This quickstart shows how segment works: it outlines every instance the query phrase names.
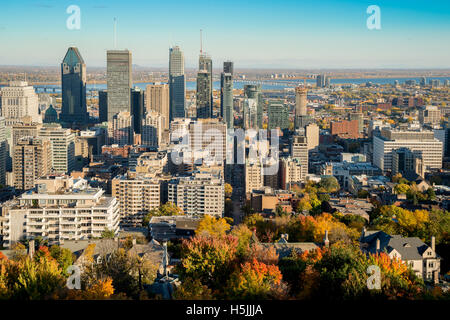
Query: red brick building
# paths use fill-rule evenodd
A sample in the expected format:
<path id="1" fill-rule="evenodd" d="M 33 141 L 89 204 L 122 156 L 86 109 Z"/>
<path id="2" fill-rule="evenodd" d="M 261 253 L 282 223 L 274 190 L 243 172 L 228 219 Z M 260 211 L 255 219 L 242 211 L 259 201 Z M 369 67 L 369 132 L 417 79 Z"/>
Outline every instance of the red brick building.
<path id="1" fill-rule="evenodd" d="M 331 135 L 336 135 L 341 138 L 346 139 L 356 139 L 360 137 L 358 120 L 344 120 L 336 122 L 331 122 Z"/>

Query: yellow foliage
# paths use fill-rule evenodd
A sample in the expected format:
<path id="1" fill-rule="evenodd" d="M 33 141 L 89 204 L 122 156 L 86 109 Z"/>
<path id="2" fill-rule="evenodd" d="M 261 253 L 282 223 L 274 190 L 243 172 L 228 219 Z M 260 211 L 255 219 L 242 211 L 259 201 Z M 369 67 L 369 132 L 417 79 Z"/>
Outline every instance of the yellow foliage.
<path id="1" fill-rule="evenodd" d="M 226 219 L 224 218 L 219 218 L 217 219 L 209 215 L 205 215 L 201 221 L 200 222 L 197 229 L 196 230 L 196 234 L 202 234 L 206 233 L 210 235 L 222 236 L 226 234 L 227 231 L 231 228 L 230 224 L 228 224 Z"/>

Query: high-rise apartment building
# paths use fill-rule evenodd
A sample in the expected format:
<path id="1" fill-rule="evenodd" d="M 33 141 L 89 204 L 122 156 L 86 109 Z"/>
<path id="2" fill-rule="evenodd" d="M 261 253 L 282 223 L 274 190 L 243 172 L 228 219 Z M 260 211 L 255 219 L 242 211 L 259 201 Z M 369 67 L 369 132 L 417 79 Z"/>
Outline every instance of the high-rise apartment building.
<path id="1" fill-rule="evenodd" d="M 160 185 L 158 181 L 152 178 L 148 178 L 143 176 L 139 176 L 132 178 L 124 175 L 115 177 L 112 181 L 112 196 L 116 198 L 119 202 L 121 225 L 124 226 L 141 226 L 143 217 L 151 210 L 156 209 L 160 206 Z"/>
<path id="2" fill-rule="evenodd" d="M 221 116 L 229 129 L 234 128 L 233 103 L 233 77 L 231 73 L 227 73 L 223 72 L 221 75 Z M 225 70 L 225 64 L 224 67 Z"/>
<path id="3" fill-rule="evenodd" d="M 301 164 L 302 173 L 302 177 L 306 177 L 308 173 L 308 164 L 309 160 L 308 155 L 308 144 L 307 137 L 299 135 L 297 135 L 292 137 L 291 152 L 291 157 L 293 158 L 297 158 L 299 161 L 300 166 Z"/>
<path id="4" fill-rule="evenodd" d="M 130 51 L 126 50 L 107 50 L 107 91 L 108 89 L 107 99 L 108 121 L 112 121 L 114 115 L 120 112 L 132 112 L 131 103 L 132 73 L 132 56 Z"/>
<path id="5" fill-rule="evenodd" d="M 63 240 L 84 240 L 96 238 L 100 238 L 103 231 L 111 230 L 117 235 L 119 231 L 119 204 L 115 198 L 104 196 L 104 190 L 89 187 L 86 180 L 80 179 L 75 181 L 70 177 L 50 177 L 36 180 L 37 187 L 36 191 L 25 193 L 4 208 L 6 231 L 4 235 L 4 246 L 9 247 L 23 239 L 33 239 L 40 236 L 51 244 L 56 244 Z"/>
<path id="6" fill-rule="evenodd" d="M 260 85 L 244 85 L 244 104 L 243 108 L 244 118 L 244 128 L 246 129 L 251 128 L 255 129 L 262 128 L 263 106 L 263 101 L 261 87 Z"/>
<path id="7" fill-rule="evenodd" d="M 173 203 L 183 210 L 184 215 L 199 216 L 209 215 L 217 217 L 222 217 L 224 213 L 224 200 L 225 196 L 224 189 L 224 180 L 209 173 L 195 173 L 191 176 L 174 178 L 168 184 L 168 201 Z"/>
<path id="8" fill-rule="evenodd" d="M 42 123 L 42 118 L 39 112 L 39 103 L 38 96 L 35 92 L 33 87 L 28 85 L 28 83 L 24 81 L 11 81 L 8 86 L 2 87 L 0 88 L 1 104 L 1 114 L 5 119 L 5 126 L 11 126 L 21 121 L 24 116 L 30 116 L 33 122 Z"/>
<path id="9" fill-rule="evenodd" d="M 307 140 L 307 142 L 308 150 L 312 150 L 318 147 L 319 146 L 320 130 L 318 125 L 314 123 L 309 123 L 305 128 L 305 133 Z"/>
<path id="10" fill-rule="evenodd" d="M 36 179 L 45 176 L 50 173 L 52 165 L 51 150 L 51 145 L 50 141 L 35 137 L 24 137 L 19 139 L 14 148 L 13 164 L 14 180 L 14 187 L 18 190 L 25 191 L 34 188 Z"/>
<path id="11" fill-rule="evenodd" d="M 185 118 L 185 106 L 186 96 L 185 81 L 184 58 L 184 54 L 178 46 L 169 49 L 169 118 L 170 116 L 169 122 L 176 118 Z"/>
<path id="12" fill-rule="evenodd" d="M 161 114 L 157 112 L 153 112 L 149 111 L 145 116 L 142 122 L 142 134 L 141 138 L 142 140 L 142 144 L 151 147 L 158 148 L 162 140 L 163 122 L 163 118 Z"/>
<path id="13" fill-rule="evenodd" d="M 425 124 L 433 126 L 435 125 L 439 125 L 441 120 L 441 113 L 438 107 L 436 106 L 429 105 L 429 106 L 422 107 L 419 111 L 419 122 L 423 125 Z"/>
<path id="14" fill-rule="evenodd" d="M 146 106 L 146 112 L 155 112 L 159 113 L 162 117 L 162 129 L 164 130 L 169 129 L 170 110 L 169 109 L 169 84 L 154 83 L 156 84 L 147 85 L 146 90 L 145 96 Z"/>
<path id="15" fill-rule="evenodd" d="M 120 146 L 129 145 L 133 145 L 134 136 L 134 132 L 133 125 L 134 125 L 133 116 L 128 112 L 123 111 L 113 116 L 112 120 L 108 124 L 108 135 L 110 140 L 109 143 L 112 144 L 117 144 Z"/>
<path id="16" fill-rule="evenodd" d="M 75 162 L 75 134 L 69 129 L 64 129 L 58 124 L 46 124 L 39 129 L 38 136 L 42 138 L 51 142 L 52 158 L 52 167 L 55 173 L 69 173 L 74 170 Z"/>
<path id="17" fill-rule="evenodd" d="M 290 157 L 286 158 L 280 158 L 280 188 L 284 190 L 288 190 L 294 184 L 299 184 L 307 179 L 304 173 L 308 170 L 304 170 L 302 162 L 300 158 L 293 158 Z"/>
<path id="18" fill-rule="evenodd" d="M 244 167 L 245 175 L 245 190 L 246 194 L 253 192 L 253 190 L 262 188 L 264 184 L 263 165 L 259 159 L 246 159 L 245 168 Z"/>
<path id="19" fill-rule="evenodd" d="M 62 110 L 60 116 L 60 120 L 67 123 L 86 123 L 89 118 L 88 115 L 86 105 L 86 65 L 79 51 L 76 47 L 70 47 L 65 56 L 61 65 L 62 93 Z"/>
<path id="20" fill-rule="evenodd" d="M 221 74 L 221 90 L 220 94 L 221 98 L 220 111 L 220 115 L 223 119 L 229 129 L 234 127 L 233 108 L 233 62 L 229 61 L 225 61 L 223 67 L 223 71 Z"/>

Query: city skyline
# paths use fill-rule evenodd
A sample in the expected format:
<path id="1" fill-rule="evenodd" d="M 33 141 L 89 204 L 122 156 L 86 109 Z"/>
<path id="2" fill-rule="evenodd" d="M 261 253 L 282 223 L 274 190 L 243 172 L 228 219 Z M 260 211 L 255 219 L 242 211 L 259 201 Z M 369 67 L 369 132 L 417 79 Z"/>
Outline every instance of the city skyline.
<path id="1" fill-rule="evenodd" d="M 93 4 L 86 1 L 46 1 L 27 1 L 18 5 L 12 2 L 3 5 L 0 15 L 0 40 L 2 44 L 0 59 L 2 65 L 56 65 L 69 46 L 76 46 L 82 53 L 86 64 L 92 67 L 106 67 L 106 50 L 114 49 L 113 19 L 117 18 L 117 49 L 129 49 L 133 54 L 133 61 L 136 65 L 152 67 L 166 67 L 168 59 L 167 49 L 178 44 L 185 54 L 186 68 L 196 68 L 200 47 L 199 30 L 203 29 L 203 50 L 212 56 L 213 65 L 221 65 L 223 61 L 232 60 L 240 68 L 450 68 L 448 60 L 449 42 L 445 40 L 450 32 L 450 4 L 443 1 L 431 1 L 424 4 L 420 1 L 397 1 L 393 4 L 385 0 L 377 1 L 381 14 L 381 30 L 369 30 L 365 24 L 369 15 L 365 12 L 371 2 L 356 0 L 341 1 L 337 4 L 330 1 L 323 1 L 319 4 L 309 1 L 280 1 L 276 6 L 266 1 L 243 4 L 233 1 L 222 4 L 212 4 L 202 0 L 191 3 L 176 2 L 166 3 L 138 2 L 135 7 L 119 1 L 97 1 Z M 72 4 L 79 6 L 81 11 L 81 21 L 80 30 L 69 30 L 66 26 L 66 21 L 70 15 L 65 10 Z M 231 10 L 233 19 L 219 13 Z M 29 52 L 33 52 L 33 60 L 29 59 Z M 28 6 L 33 10 L 24 10 Z M 428 37 L 431 31 L 434 37 Z"/>

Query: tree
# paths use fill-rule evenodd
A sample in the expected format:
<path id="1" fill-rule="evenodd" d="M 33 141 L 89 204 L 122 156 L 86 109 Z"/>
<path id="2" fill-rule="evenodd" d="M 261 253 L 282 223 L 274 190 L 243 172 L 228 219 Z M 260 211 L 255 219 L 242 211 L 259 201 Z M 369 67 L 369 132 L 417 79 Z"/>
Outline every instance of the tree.
<path id="1" fill-rule="evenodd" d="M 394 190 L 396 194 L 406 194 L 409 190 L 410 192 L 410 186 L 406 184 L 401 183 L 396 185 L 395 184 Z"/>
<path id="2" fill-rule="evenodd" d="M 115 237 L 115 233 L 114 230 L 110 230 L 107 228 L 106 228 L 102 231 L 101 236 L 101 238 L 104 239 L 113 239 Z"/>
<path id="3" fill-rule="evenodd" d="M 238 238 L 228 235 L 222 237 L 197 235 L 193 238 L 183 240 L 182 245 L 182 254 L 181 265 L 176 268 L 179 273 L 182 280 L 187 278 L 198 279 L 202 284 L 207 286 L 213 290 L 221 288 L 235 268 L 237 261 Z"/>
<path id="4" fill-rule="evenodd" d="M 329 177 L 323 177 L 320 182 L 319 185 L 320 187 L 325 189 L 326 192 L 333 193 L 339 191 L 340 187 L 340 186 L 336 178 L 332 176 L 327 176 Z"/>
<path id="5" fill-rule="evenodd" d="M 224 186 L 226 198 L 227 196 L 228 198 L 231 197 L 233 190 L 232 186 L 228 183 L 225 183 L 225 188 Z"/>
<path id="6" fill-rule="evenodd" d="M 196 230 L 196 234 L 208 234 L 214 236 L 224 236 L 228 230 L 230 230 L 231 226 L 227 221 L 225 218 L 217 218 L 217 219 L 209 215 L 205 215 L 201 220 Z"/>
<path id="7" fill-rule="evenodd" d="M 75 259 L 73 254 L 69 249 L 63 248 L 57 245 L 53 245 L 50 249 L 49 251 L 52 258 L 54 258 L 57 262 L 62 271 L 65 276 L 69 276 L 68 275 L 67 271 L 68 267 L 72 265 Z"/>
<path id="8" fill-rule="evenodd" d="M 254 259 L 250 262 L 246 262 L 240 266 L 241 268 L 232 273 L 225 291 L 228 299 L 259 299 L 282 298 L 286 295 L 286 288 L 282 282 L 282 275 L 278 267 L 274 265 L 267 265 Z"/>
<path id="9" fill-rule="evenodd" d="M 208 300 L 212 299 L 213 295 L 212 291 L 205 285 L 203 285 L 199 279 L 194 279 L 189 277 L 182 282 L 181 286 L 176 289 L 174 293 L 174 299 L 179 300 Z"/>

